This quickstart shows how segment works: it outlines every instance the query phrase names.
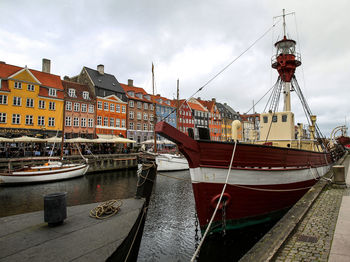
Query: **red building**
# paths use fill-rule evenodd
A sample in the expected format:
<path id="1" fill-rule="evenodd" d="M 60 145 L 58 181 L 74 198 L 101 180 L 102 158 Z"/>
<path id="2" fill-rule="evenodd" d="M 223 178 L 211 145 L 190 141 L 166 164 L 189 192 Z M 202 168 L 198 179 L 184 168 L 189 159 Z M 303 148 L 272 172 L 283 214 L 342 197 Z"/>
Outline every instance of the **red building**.
<path id="1" fill-rule="evenodd" d="M 206 108 L 209 112 L 209 124 L 210 136 L 211 140 L 217 141 L 221 141 L 222 139 L 222 122 L 220 113 L 216 105 L 216 101 L 214 97 L 211 101 L 206 101 L 198 99 L 197 99 L 202 105 L 206 107 Z"/>
<path id="2" fill-rule="evenodd" d="M 192 111 L 191 108 L 186 100 L 179 100 L 179 116 L 177 129 L 187 134 L 188 134 L 188 128 L 192 128 L 194 130 L 195 125 L 194 124 L 194 119 L 192 115 Z M 173 100 L 173 105 L 177 106 L 177 101 Z"/>
<path id="3" fill-rule="evenodd" d="M 65 123 L 65 137 L 68 138 L 79 137 L 94 138 L 95 130 L 95 105 L 96 99 L 90 91 L 89 86 L 81 84 L 63 80 L 62 84 L 64 88 L 65 96 L 65 115 L 64 119 Z"/>

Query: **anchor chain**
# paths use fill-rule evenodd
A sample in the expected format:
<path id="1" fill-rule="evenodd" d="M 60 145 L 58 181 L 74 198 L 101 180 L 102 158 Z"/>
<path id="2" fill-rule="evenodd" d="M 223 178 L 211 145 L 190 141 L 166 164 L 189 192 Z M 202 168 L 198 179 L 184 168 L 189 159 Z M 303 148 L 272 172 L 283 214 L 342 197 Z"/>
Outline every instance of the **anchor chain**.
<path id="1" fill-rule="evenodd" d="M 196 250 L 199 244 L 200 239 L 199 235 L 198 231 L 199 233 L 199 223 L 197 213 L 195 213 L 195 248 Z"/>
<path id="2" fill-rule="evenodd" d="M 223 200 L 222 207 L 222 233 L 224 237 L 226 234 L 226 200 Z"/>

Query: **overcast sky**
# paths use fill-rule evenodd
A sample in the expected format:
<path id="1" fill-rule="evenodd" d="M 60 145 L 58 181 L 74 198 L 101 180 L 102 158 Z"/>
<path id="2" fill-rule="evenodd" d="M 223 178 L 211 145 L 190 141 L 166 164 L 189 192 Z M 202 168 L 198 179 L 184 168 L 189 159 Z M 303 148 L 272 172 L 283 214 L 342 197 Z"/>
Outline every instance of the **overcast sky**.
<path id="1" fill-rule="evenodd" d="M 152 93 L 151 66 L 153 61 L 155 68 L 156 93 L 169 98 L 176 97 L 176 80 L 180 79 L 180 98 L 189 97 L 271 28 L 273 23 L 280 20 L 272 18 L 282 14 L 282 9 L 286 8 L 286 13 L 296 12 L 286 17 L 288 36 L 297 41 L 297 50 L 302 56 L 302 66 L 297 69 L 296 76 L 313 113 L 317 115 L 319 127 L 326 136 L 333 128 L 350 120 L 349 83 L 350 74 L 349 21 L 350 0 L 318 1 L 311 0 L 295 1 L 270 0 L 266 1 L 210 0 L 124 0 L 92 1 L 0 0 L 1 15 L 0 38 L 0 60 L 10 64 L 41 70 L 42 57 L 51 59 L 51 73 L 63 76 L 73 76 L 79 74 L 83 66 L 95 69 L 98 64 L 104 64 L 106 73 L 115 75 L 119 82 L 126 83 L 128 79 L 133 79 L 135 86 L 143 87 L 147 92 Z M 208 100 L 214 97 L 220 102 L 225 102 L 242 114 L 251 108 L 254 101 L 258 101 L 277 80 L 277 72 L 271 68 L 271 57 L 275 52 L 272 44 L 282 37 L 282 22 L 280 22 L 225 71 L 195 96 Z M 297 122 L 306 122 L 303 112 L 298 101 L 293 99 L 292 109 L 295 113 Z M 264 109 L 267 99 L 263 99 L 254 109 L 259 113 Z"/>

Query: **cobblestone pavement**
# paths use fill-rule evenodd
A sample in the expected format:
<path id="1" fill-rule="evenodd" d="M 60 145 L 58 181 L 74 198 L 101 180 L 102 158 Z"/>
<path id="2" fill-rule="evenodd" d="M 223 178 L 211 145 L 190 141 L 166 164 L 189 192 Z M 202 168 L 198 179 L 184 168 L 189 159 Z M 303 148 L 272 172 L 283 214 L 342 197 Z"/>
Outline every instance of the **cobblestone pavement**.
<path id="1" fill-rule="evenodd" d="M 343 195 L 348 193 L 350 191 L 339 186 L 327 185 L 316 200 L 298 226 L 294 230 L 287 240 L 274 257 L 273 261 L 281 262 L 292 261 L 328 261 L 330 251 L 336 224 Z"/>

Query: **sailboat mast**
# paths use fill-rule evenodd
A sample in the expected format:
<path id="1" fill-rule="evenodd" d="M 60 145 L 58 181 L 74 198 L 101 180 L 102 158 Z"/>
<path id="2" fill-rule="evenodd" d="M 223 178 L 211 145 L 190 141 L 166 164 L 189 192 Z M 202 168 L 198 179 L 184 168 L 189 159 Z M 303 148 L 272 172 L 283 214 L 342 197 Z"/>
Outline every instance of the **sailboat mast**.
<path id="1" fill-rule="evenodd" d="M 62 125 L 62 137 L 60 151 L 60 159 L 62 162 L 63 156 L 63 150 L 64 142 L 65 126 L 65 111 L 66 105 L 65 107 L 66 97 L 65 92 L 64 90 L 63 104 L 63 108 L 62 112 L 63 110 Z"/>
<path id="2" fill-rule="evenodd" d="M 179 128 L 179 108 L 180 110 L 179 105 L 179 79 L 177 79 L 177 96 L 176 111 L 176 126 L 178 130 Z"/>
<path id="3" fill-rule="evenodd" d="M 154 123 L 153 127 L 154 133 L 154 152 L 157 153 L 157 140 L 156 136 L 155 127 L 157 122 L 156 111 L 156 106 L 155 99 L 154 97 L 153 104 L 153 113 L 154 117 L 153 119 Z M 155 95 L 154 90 L 154 66 L 152 62 L 152 88 L 153 96 Z"/>

